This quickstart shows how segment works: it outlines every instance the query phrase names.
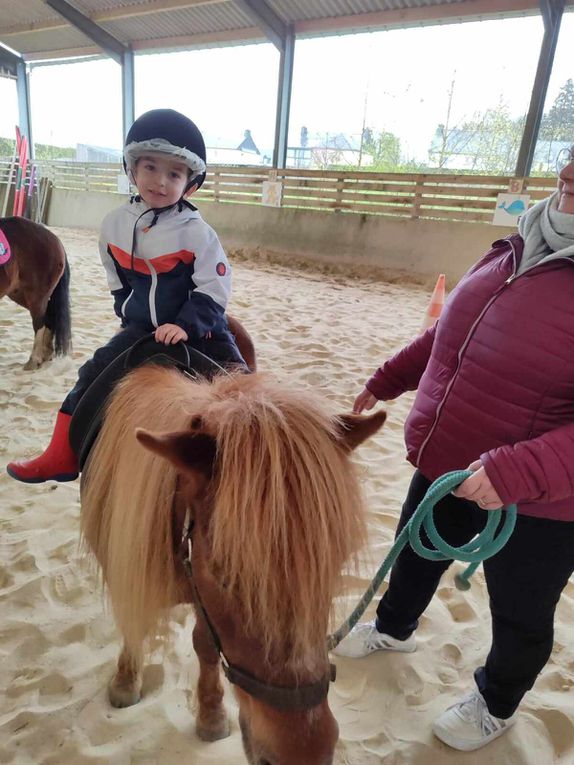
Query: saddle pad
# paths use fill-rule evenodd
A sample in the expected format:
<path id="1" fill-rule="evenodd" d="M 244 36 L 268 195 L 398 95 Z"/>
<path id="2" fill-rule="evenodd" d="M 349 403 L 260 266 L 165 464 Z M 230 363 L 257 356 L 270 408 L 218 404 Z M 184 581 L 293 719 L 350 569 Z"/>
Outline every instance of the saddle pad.
<path id="1" fill-rule="evenodd" d="M 0 229 L 0 266 L 5 265 L 9 260 L 11 256 L 11 252 L 9 243 L 1 228 Z"/>

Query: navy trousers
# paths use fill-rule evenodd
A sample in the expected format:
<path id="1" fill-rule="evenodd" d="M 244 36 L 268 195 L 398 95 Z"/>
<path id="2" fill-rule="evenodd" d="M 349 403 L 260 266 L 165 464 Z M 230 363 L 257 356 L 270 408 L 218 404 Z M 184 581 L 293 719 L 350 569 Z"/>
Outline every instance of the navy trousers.
<path id="1" fill-rule="evenodd" d="M 550 657 L 553 644 L 555 609 L 562 592 L 574 570 L 574 523 L 537 518 L 519 515 L 511 538 L 502 550 L 483 564 L 490 602 L 492 626 L 492 642 L 485 664 L 475 671 L 475 681 L 487 704 L 490 713 L 499 718 L 507 718 L 512 715 Z M 398 639 L 405 639 L 417 628 L 419 619 L 434 595 L 442 575 L 453 561 L 431 561 L 421 558 L 407 544 L 392 569 L 388 589 L 377 607 L 377 628 Z M 438 531 L 451 545 L 459 546 L 468 541 L 485 526 L 485 512 L 474 503 L 449 494 L 435 506 L 434 519 Z M 397 529 L 398 535 L 416 510 L 431 482 L 417 471 L 412 480 Z M 427 546 L 431 544 L 423 532 L 422 537 Z"/>
<path id="2" fill-rule="evenodd" d="M 60 409 L 63 413 L 72 414 L 81 398 L 90 385 L 107 366 L 137 341 L 143 337 L 150 334 L 150 330 L 134 326 L 128 326 L 112 337 L 108 343 L 97 350 L 92 358 L 79 369 L 77 382 L 73 388 L 66 397 Z M 230 332 L 227 337 L 218 337 L 217 339 L 203 340 L 193 344 L 189 344 L 223 366 L 239 366 L 246 369 L 245 363 Z"/>

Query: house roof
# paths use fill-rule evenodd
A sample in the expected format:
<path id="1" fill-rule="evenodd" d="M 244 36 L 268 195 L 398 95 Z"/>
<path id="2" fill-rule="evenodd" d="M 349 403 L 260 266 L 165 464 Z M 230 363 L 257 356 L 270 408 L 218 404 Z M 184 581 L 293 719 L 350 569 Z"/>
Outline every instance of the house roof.
<path id="1" fill-rule="evenodd" d="M 312 36 L 449 22 L 536 14 L 540 12 L 539 0 L 68 0 L 69 4 L 121 43 L 138 51 L 172 50 L 260 41 L 267 39 L 274 28 L 293 29 L 296 36 Z M 101 55 L 102 51 L 90 38 L 69 23 L 45 0 L 0 0 L 0 43 L 12 49 L 29 61 L 58 58 Z M 574 8 L 574 0 L 567 0 L 566 6 Z"/>

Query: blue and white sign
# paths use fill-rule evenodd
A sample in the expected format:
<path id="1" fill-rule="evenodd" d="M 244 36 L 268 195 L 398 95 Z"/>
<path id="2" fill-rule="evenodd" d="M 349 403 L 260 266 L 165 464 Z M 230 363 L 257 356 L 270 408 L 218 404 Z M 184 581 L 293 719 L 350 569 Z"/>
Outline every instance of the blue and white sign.
<path id="1" fill-rule="evenodd" d="M 530 201 L 530 196 L 523 194 L 500 193 L 497 200 L 492 225 L 499 225 L 509 227 L 515 227 L 520 216 L 524 214 L 528 208 Z"/>

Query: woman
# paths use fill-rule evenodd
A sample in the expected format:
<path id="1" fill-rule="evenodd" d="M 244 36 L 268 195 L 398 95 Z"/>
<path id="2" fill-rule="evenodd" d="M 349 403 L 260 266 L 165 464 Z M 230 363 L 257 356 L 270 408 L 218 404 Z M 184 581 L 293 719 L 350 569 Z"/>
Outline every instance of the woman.
<path id="1" fill-rule="evenodd" d="M 354 412 L 371 409 L 378 400 L 391 400 L 407 390 L 419 389 L 404 429 L 408 458 L 416 468 L 397 529 L 401 530 L 415 511 L 431 482 L 446 472 L 468 466 L 474 473 L 436 506 L 435 517 L 438 530 L 447 541 L 458 546 L 473 537 L 484 525 L 484 511 L 517 503 L 519 513 L 515 531 L 504 549 L 484 564 L 492 621 L 492 644 L 484 665 L 475 670 L 475 689 L 436 719 L 432 731 L 444 742 L 459 750 L 475 750 L 509 730 L 522 697 L 531 688 L 552 652 L 554 609 L 574 568 L 574 147 L 560 152 L 558 190 L 532 208 L 520 219 L 519 233 L 494 243 L 491 250 L 470 270 L 450 296 L 439 322 L 379 368 L 355 401 Z M 408 548 L 402 552 L 392 570 L 388 589 L 379 604 L 375 621 L 358 625 L 336 651 L 341 655 L 359 657 L 380 649 L 412 652 L 416 648 L 414 631 L 450 562 L 425 561 Z"/>

